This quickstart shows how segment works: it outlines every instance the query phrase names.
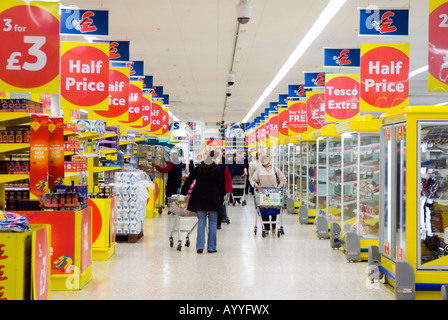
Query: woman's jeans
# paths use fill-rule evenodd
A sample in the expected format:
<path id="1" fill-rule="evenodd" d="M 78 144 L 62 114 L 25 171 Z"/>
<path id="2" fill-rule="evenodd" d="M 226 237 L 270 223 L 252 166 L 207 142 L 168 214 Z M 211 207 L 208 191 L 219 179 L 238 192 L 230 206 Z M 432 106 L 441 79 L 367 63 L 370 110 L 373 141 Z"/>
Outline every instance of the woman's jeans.
<path id="1" fill-rule="evenodd" d="M 205 249 L 205 231 L 206 227 L 207 217 L 208 215 L 208 228 L 207 251 L 216 251 L 217 235 L 217 224 L 218 212 L 214 211 L 198 211 L 197 214 L 198 219 L 196 249 Z"/>

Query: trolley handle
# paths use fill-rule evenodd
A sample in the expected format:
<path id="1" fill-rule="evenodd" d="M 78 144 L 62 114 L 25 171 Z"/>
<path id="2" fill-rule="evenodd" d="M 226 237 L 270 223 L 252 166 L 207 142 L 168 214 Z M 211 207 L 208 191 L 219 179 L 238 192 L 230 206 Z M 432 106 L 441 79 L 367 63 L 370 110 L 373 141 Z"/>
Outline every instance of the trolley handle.
<path id="1" fill-rule="evenodd" d="M 258 189 L 271 189 L 282 190 L 285 188 L 283 187 L 261 187 Z"/>

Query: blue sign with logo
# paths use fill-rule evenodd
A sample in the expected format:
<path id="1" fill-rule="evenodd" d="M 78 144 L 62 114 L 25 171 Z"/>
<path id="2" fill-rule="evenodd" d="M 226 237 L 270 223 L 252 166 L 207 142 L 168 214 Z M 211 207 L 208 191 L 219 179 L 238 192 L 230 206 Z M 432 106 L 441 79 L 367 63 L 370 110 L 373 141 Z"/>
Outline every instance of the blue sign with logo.
<path id="1" fill-rule="evenodd" d="M 105 36 L 109 35 L 109 12 L 106 10 L 81 10 L 70 8 L 62 8 L 61 11 L 60 24 L 61 28 L 60 32 L 63 34 L 93 36 Z"/>
<path id="2" fill-rule="evenodd" d="M 359 35 L 380 35 L 403 36 L 407 36 L 409 33 L 409 9 L 394 9 L 390 10 L 384 9 L 360 9 L 360 18 Z"/>
<path id="3" fill-rule="evenodd" d="M 324 48 L 324 67 L 360 67 L 360 49 L 344 49 Z"/>
<path id="4" fill-rule="evenodd" d="M 127 63 L 126 62 L 126 66 L 130 68 L 130 77 L 144 77 L 144 61 L 131 61 Z"/>
<path id="5" fill-rule="evenodd" d="M 291 100 L 298 100 L 301 98 L 306 98 L 306 91 L 308 91 L 303 84 L 299 84 L 301 85 L 289 85 L 288 88 L 288 98 Z"/>
<path id="6" fill-rule="evenodd" d="M 305 72 L 304 74 L 305 82 L 305 86 L 306 88 L 313 87 L 325 87 L 325 72 Z"/>
<path id="7" fill-rule="evenodd" d="M 154 90 L 152 94 L 153 98 L 161 99 L 165 98 L 163 96 L 163 86 L 155 86 L 154 88 L 153 86 Z"/>
<path id="8" fill-rule="evenodd" d="M 117 61 L 130 61 L 130 41 L 110 41 L 110 60 Z"/>
<path id="9" fill-rule="evenodd" d="M 279 94 L 279 98 L 278 105 L 281 106 L 287 106 L 288 104 L 288 94 Z"/>
<path id="10" fill-rule="evenodd" d="M 143 94 L 149 94 L 154 90 L 153 87 L 153 76 L 145 76 L 143 80 Z"/>

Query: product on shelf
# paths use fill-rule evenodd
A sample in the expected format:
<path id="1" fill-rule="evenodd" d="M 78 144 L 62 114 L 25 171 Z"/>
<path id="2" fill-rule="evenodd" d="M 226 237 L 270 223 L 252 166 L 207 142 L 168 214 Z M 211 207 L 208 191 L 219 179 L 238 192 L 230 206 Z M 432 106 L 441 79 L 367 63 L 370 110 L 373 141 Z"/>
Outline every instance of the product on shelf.
<path id="1" fill-rule="evenodd" d="M 15 213 L 4 211 L 0 211 L 0 232 L 21 232 L 28 231 L 30 230 L 29 223 L 26 217 L 23 216 Z"/>
<path id="2" fill-rule="evenodd" d="M 114 191 L 116 198 L 116 218 L 117 234 L 139 234 L 142 230 L 142 225 L 146 215 L 146 203 L 149 196 L 148 187 L 151 187 L 152 183 L 146 173 L 140 170 L 134 170 L 136 171 L 122 172 L 115 173 Z"/>
<path id="3" fill-rule="evenodd" d="M 41 205 L 42 210 L 81 210 L 87 207 L 88 203 L 87 185 L 76 185 L 75 186 L 73 182 L 72 185 L 60 185 L 56 186 L 56 193 L 48 193 L 41 196 L 39 200 Z"/>
<path id="4" fill-rule="evenodd" d="M 42 103 L 35 102 L 31 100 L 25 99 L 4 99 L 2 100 L 1 101 L 1 105 L 0 112 L 15 112 L 38 113 L 42 113 L 43 111 L 43 107 Z"/>

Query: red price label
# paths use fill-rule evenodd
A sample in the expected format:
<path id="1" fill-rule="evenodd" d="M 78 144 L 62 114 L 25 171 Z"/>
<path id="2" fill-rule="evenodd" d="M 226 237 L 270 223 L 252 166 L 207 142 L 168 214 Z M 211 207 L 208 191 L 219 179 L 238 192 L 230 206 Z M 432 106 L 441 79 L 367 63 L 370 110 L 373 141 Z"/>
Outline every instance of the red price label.
<path id="1" fill-rule="evenodd" d="M 58 77 L 59 73 L 59 35 L 60 29 L 58 9 L 58 3 L 51 3 L 35 2 L 31 5 L 21 1 L 2 1 L 0 8 L 0 37 L 2 41 L 2 50 L 0 50 L 0 90 L 16 92 L 27 92 L 32 91 L 50 93 L 58 93 L 59 87 Z"/>

